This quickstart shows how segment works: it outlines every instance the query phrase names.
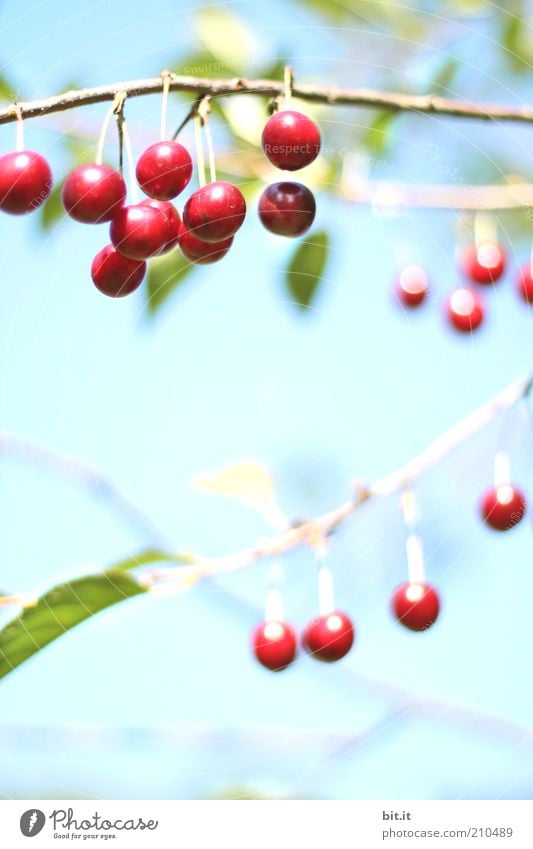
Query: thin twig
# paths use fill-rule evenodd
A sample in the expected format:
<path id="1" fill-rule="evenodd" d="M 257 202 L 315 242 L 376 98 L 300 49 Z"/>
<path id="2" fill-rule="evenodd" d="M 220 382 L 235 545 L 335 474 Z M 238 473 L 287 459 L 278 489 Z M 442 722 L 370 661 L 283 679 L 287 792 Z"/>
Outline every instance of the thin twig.
<path id="1" fill-rule="evenodd" d="M 306 101 L 331 105 L 356 106 L 485 120 L 533 123 L 533 107 L 525 105 L 516 107 L 491 104 L 481 104 L 444 98 L 434 95 L 414 95 L 395 92 L 385 92 L 367 88 L 347 89 L 309 84 L 295 84 L 292 88 L 292 96 Z M 52 97 L 19 103 L 23 118 L 34 118 L 83 106 L 111 100 L 123 90 L 129 98 L 161 93 L 161 76 L 153 78 L 119 82 L 80 90 L 72 90 Z M 170 74 L 169 90 L 194 93 L 198 95 L 225 96 L 240 94 L 256 94 L 271 98 L 284 96 L 284 81 L 233 79 L 219 80 Z M 10 123 L 16 120 L 12 104 L 0 111 L 0 124 Z"/>
<path id="2" fill-rule="evenodd" d="M 489 401 L 441 435 L 427 448 L 407 463 L 369 486 L 358 485 L 352 498 L 334 510 L 308 521 L 248 548 L 221 557 L 198 559 L 191 567 L 170 568 L 164 571 L 155 569 L 149 570 L 153 585 L 169 581 L 176 582 L 177 589 L 191 585 L 202 578 L 235 571 L 248 566 L 259 560 L 283 554 L 303 544 L 312 544 L 318 535 L 328 536 L 365 503 L 373 499 L 384 498 L 401 491 L 423 476 L 429 470 L 491 423 L 495 419 L 528 395 L 533 384 L 533 376 L 513 382 Z"/>

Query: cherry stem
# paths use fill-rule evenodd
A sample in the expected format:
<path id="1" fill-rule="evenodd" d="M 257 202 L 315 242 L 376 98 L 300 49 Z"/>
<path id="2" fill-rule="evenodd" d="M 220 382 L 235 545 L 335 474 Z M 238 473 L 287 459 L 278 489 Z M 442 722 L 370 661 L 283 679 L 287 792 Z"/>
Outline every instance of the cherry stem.
<path id="1" fill-rule="evenodd" d="M 495 456 L 494 461 L 494 481 L 495 489 L 509 484 L 510 480 L 510 460 L 508 454 L 503 451 L 498 451 Z"/>
<path id="2" fill-rule="evenodd" d="M 210 175 L 210 181 L 215 183 L 217 179 L 216 172 L 216 162 L 212 136 L 208 114 L 208 109 L 206 108 L 201 115 L 201 119 L 205 132 L 206 141 L 208 156 Z"/>
<path id="3" fill-rule="evenodd" d="M 477 247 L 479 247 L 486 242 L 496 243 L 498 239 L 498 233 L 496 221 L 492 215 L 482 212 L 476 211 L 474 218 L 474 241 Z"/>
<path id="4" fill-rule="evenodd" d="M 121 129 L 127 161 L 128 161 L 129 183 L 132 198 L 135 205 L 139 202 L 139 198 L 136 179 L 133 155 L 131 141 L 126 121 L 121 114 L 119 121 L 119 125 Z"/>
<path id="5" fill-rule="evenodd" d="M 161 112 L 160 137 L 164 142 L 167 137 L 167 116 L 168 98 L 171 80 L 170 73 L 169 71 L 162 71 L 163 88 Z"/>
<path id="6" fill-rule="evenodd" d="M 320 565 L 318 575 L 318 592 L 319 612 L 320 616 L 328 616 L 335 610 L 333 580 L 333 576 L 330 568 L 324 562 L 319 560 Z"/>
<path id="7" fill-rule="evenodd" d="M 290 108 L 292 96 L 293 80 L 293 73 L 292 69 L 288 64 L 284 68 L 284 95 L 285 107 L 286 109 Z"/>
<path id="8" fill-rule="evenodd" d="M 21 107 L 17 104 L 15 104 L 14 108 L 16 115 L 17 120 L 16 131 L 16 151 L 20 152 L 24 150 L 24 125 L 22 111 Z"/>
<path id="9" fill-rule="evenodd" d="M 114 102 L 112 106 L 107 112 L 102 125 L 98 138 L 96 155 L 95 160 L 96 164 L 101 165 L 103 161 L 103 155 L 105 142 L 110 122 L 115 113 L 116 105 Z"/>
<path id="10" fill-rule="evenodd" d="M 277 559 L 272 562 L 268 572 L 267 583 L 267 591 L 265 599 L 265 621 L 281 621 L 283 618 L 283 600 L 281 586 L 283 581 L 284 573 L 283 560 Z"/>
<path id="11" fill-rule="evenodd" d="M 425 579 L 424 556 L 422 540 L 416 531 L 416 527 L 419 520 L 419 515 L 416 500 L 413 491 L 407 487 L 402 491 L 401 504 L 404 522 L 408 531 L 406 543 L 406 553 L 409 583 L 414 584 L 424 583 Z"/>
<path id="12" fill-rule="evenodd" d="M 206 185 L 206 175 L 202 135 L 201 128 L 202 130 L 202 119 L 197 113 L 194 118 L 194 124 L 195 132 L 194 137 L 196 153 L 199 182 L 201 188 Z"/>

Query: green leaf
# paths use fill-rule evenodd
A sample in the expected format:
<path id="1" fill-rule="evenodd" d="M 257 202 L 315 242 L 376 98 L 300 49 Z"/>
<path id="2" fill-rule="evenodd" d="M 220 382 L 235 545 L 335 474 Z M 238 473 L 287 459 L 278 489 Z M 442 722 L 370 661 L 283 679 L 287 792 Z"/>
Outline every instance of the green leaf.
<path id="1" fill-rule="evenodd" d="M 430 90 L 440 94 L 448 90 L 459 68 L 459 60 L 455 57 L 449 57 L 441 66 L 433 78 L 430 84 Z"/>
<path id="2" fill-rule="evenodd" d="M 194 268 L 194 264 L 185 259 L 177 249 L 161 257 L 157 257 L 149 261 L 147 281 L 148 310 L 151 315 L 155 314 L 166 301 L 171 294 L 182 284 Z"/>
<path id="3" fill-rule="evenodd" d="M 17 88 L 7 77 L 3 72 L 0 76 L 0 101 L 8 101 L 9 103 L 13 103 L 17 96 Z"/>
<path id="4" fill-rule="evenodd" d="M 65 214 L 61 199 L 61 193 L 64 181 L 55 185 L 45 203 L 39 210 L 39 224 L 43 232 L 48 232 Z"/>
<path id="5" fill-rule="evenodd" d="M 520 13 L 521 8 L 523 4 L 519 3 L 514 13 L 510 11 L 503 17 L 503 26 L 501 36 L 502 46 L 507 49 L 504 53 L 512 68 L 518 72 L 531 71 L 533 63 L 533 52 L 530 45 L 529 27 Z"/>
<path id="6" fill-rule="evenodd" d="M 121 568 L 111 568 L 102 573 L 84 577 L 56 586 L 43 595 L 34 606 L 25 608 L 21 614 L 0 631 L 0 678 L 4 677 L 15 668 L 69 630 L 98 612 L 121 601 L 145 592 L 143 588 Z"/>
<path id="7" fill-rule="evenodd" d="M 202 7 L 195 16 L 195 28 L 201 41 L 208 52 L 230 72 L 240 74 L 246 72 L 254 61 L 259 49 L 255 36 L 245 25 L 239 16 L 220 5 Z"/>
<path id="8" fill-rule="evenodd" d="M 390 143 L 392 134 L 390 133 L 391 125 L 399 114 L 396 110 L 382 110 L 367 128 L 364 138 L 365 145 L 374 155 L 383 155 L 386 151 Z"/>
<path id="9" fill-rule="evenodd" d="M 55 586 L 47 592 L 33 606 L 27 606 L 19 616 L 4 627 L 0 632 L 0 679 L 6 675 L 40 650 L 72 628 L 104 609 L 147 591 L 128 572 L 142 565 L 164 561 L 175 563 L 191 563 L 195 558 L 191 555 L 173 555 L 157 549 L 147 549 L 116 563 L 111 567 L 100 573 L 89 575 Z"/>
<path id="10" fill-rule="evenodd" d="M 302 310 L 309 309 L 316 295 L 327 261 L 329 246 L 329 235 L 324 231 L 317 231 L 300 243 L 293 254 L 286 272 L 286 284 L 292 300 L 296 306 Z"/>

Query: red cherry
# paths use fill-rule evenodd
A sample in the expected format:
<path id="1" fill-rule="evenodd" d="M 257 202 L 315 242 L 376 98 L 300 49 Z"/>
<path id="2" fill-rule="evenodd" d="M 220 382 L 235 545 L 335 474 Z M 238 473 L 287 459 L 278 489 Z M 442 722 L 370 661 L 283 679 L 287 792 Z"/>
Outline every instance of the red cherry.
<path id="1" fill-rule="evenodd" d="M 0 157 L 0 209 L 8 213 L 18 215 L 28 213 L 38 208 L 49 196 L 52 186 L 52 174 L 49 164 L 39 153 L 29 150 L 8 153 Z"/>
<path id="2" fill-rule="evenodd" d="M 352 647 L 354 640 L 354 627 L 350 619 L 344 612 L 335 611 L 327 615 L 318 616 L 307 625 L 303 633 L 302 642 L 305 649 L 316 658 L 322 661 L 329 662 L 337 661 L 346 655 Z"/>
<path id="3" fill-rule="evenodd" d="M 531 262 L 522 267 L 520 270 L 517 282 L 517 287 L 519 295 L 529 304 L 533 304 L 533 270 Z"/>
<path id="4" fill-rule="evenodd" d="M 233 242 L 233 237 L 217 243 L 210 243 L 204 242 L 198 239 L 189 232 L 183 223 L 180 224 L 178 239 L 180 249 L 184 257 L 190 261 L 199 264 L 210 264 L 219 260 L 225 256 L 229 250 Z"/>
<path id="5" fill-rule="evenodd" d="M 465 275 L 475 282 L 482 284 L 489 284 L 497 281 L 502 275 L 505 269 L 506 259 L 503 248 L 498 243 L 487 241 L 478 245 L 474 243 L 470 244 L 465 247 L 461 256 L 461 266 Z"/>
<path id="6" fill-rule="evenodd" d="M 435 588 L 425 583 L 415 583 L 405 582 L 396 589 L 392 598 L 392 610 L 398 621 L 407 628 L 413 631 L 423 631 L 430 627 L 436 620 L 439 614 L 440 604 L 439 596 Z"/>
<path id="7" fill-rule="evenodd" d="M 152 207 L 145 202 L 120 208 L 111 223 L 110 230 L 111 241 L 119 253 L 131 259 L 143 260 L 161 253 L 173 235 L 167 217 L 160 209 Z"/>
<path id="8" fill-rule="evenodd" d="M 520 522 L 526 513 L 526 500 L 522 492 L 512 484 L 503 484 L 487 490 L 482 497 L 480 506 L 482 516 L 486 524 L 497 531 L 505 531 L 510 529 Z"/>
<path id="9" fill-rule="evenodd" d="M 136 168 L 137 181 L 144 192 L 152 198 L 160 200 L 170 200 L 178 196 L 184 189 L 191 179 L 193 167 L 189 152 L 180 143 L 173 141 L 160 141 L 150 146 L 139 158 Z"/>
<path id="10" fill-rule="evenodd" d="M 429 291 L 429 284 L 427 275 L 423 269 L 415 265 L 409 265 L 401 270 L 396 283 L 396 295 L 399 301 L 406 307 L 413 308 L 418 306 L 423 303 L 427 296 Z"/>
<path id="11" fill-rule="evenodd" d="M 309 230 L 315 218 L 316 206 L 313 194 L 307 187 L 295 182 L 279 182 L 270 185 L 264 190 L 259 200 L 258 208 L 260 219 L 265 228 L 271 232 L 280 235 L 290 237 L 300 236 Z"/>
<path id="12" fill-rule="evenodd" d="M 127 258 L 118 253 L 112 245 L 107 245 L 94 257 L 91 267 L 91 273 L 92 279 L 97 289 L 104 294 L 114 298 L 122 297 L 131 293 L 141 284 L 146 272 L 146 262 Z"/>
<path id="13" fill-rule="evenodd" d="M 292 626 L 287 623 L 279 621 L 267 621 L 259 624 L 255 629 L 252 636 L 252 647 L 256 658 L 262 665 L 271 671 L 281 671 L 291 664 L 295 657 L 297 646 L 296 634 Z"/>
<path id="14" fill-rule="evenodd" d="M 268 160 L 282 170 L 293 171 L 301 169 L 314 161 L 320 151 L 321 139 L 319 130 L 315 123 L 305 115 L 299 112 L 290 110 L 284 110 L 276 113 L 269 118 L 263 130 L 262 137 L 262 148 Z"/>
<path id="15" fill-rule="evenodd" d="M 186 203 L 183 212 L 183 221 L 188 230 L 197 238 L 205 242 L 221 242 L 234 235 L 241 226 L 244 220 L 246 212 L 246 202 L 240 190 L 234 185 L 225 181 L 217 181 L 204 186 L 193 193 Z"/>
<path id="16" fill-rule="evenodd" d="M 118 210 L 125 202 L 127 190 L 125 182 L 119 172 L 107 165 L 87 164 L 77 167 L 68 175 L 62 189 L 62 202 L 67 213 L 76 221 L 89 224 L 111 221 Z"/>
<path id="17" fill-rule="evenodd" d="M 161 211 L 167 220 L 170 230 L 171 235 L 161 252 L 162 254 L 170 252 L 178 243 L 178 236 L 181 223 L 181 218 L 176 208 L 169 201 L 165 201 L 153 199 L 147 199 L 141 202 L 141 203 L 152 207 Z"/>
<path id="18" fill-rule="evenodd" d="M 474 330 L 479 327 L 483 320 L 484 316 L 484 311 L 483 302 L 476 292 L 470 289 L 463 288 L 459 288 L 452 293 L 447 302 L 447 317 L 451 324 L 458 330 L 466 333 Z"/>

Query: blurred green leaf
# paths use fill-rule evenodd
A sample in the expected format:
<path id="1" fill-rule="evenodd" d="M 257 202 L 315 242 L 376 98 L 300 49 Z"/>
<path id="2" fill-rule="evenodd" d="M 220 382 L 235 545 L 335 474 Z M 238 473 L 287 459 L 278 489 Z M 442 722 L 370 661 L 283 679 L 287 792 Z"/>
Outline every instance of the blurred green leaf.
<path id="1" fill-rule="evenodd" d="M 253 34 L 236 14 L 222 5 L 202 7 L 195 15 L 194 24 L 199 37 L 207 51 L 220 63 L 225 66 L 226 71 L 239 74 L 246 72 L 254 61 L 258 51 L 258 45 Z"/>
<path id="2" fill-rule="evenodd" d="M 17 97 L 17 88 L 11 80 L 10 81 L 4 72 L 0 76 L 0 101 L 7 101 L 12 104 Z"/>
<path id="3" fill-rule="evenodd" d="M 446 59 L 431 81 L 430 86 L 430 90 L 440 94 L 448 90 L 459 68 L 459 60 L 455 57 L 451 57 Z"/>
<path id="4" fill-rule="evenodd" d="M 25 608 L 21 615 L 7 625 L 0 633 L 0 679 L 30 657 L 72 628 L 102 610 L 123 600 L 145 592 L 143 588 L 121 568 L 111 568 L 100 574 L 87 576 L 54 587 L 39 599 L 35 606 Z"/>
<path id="5" fill-rule="evenodd" d="M 286 284 L 292 300 L 299 309 L 305 310 L 310 307 L 317 293 L 327 261 L 329 249 L 329 237 L 326 231 L 316 231 L 298 245 L 291 259 L 286 272 Z"/>
<path id="6" fill-rule="evenodd" d="M 531 30 L 521 13 L 522 5 L 521 2 L 514 15 L 511 11 L 502 18 L 503 27 L 502 25 L 501 39 L 503 47 L 507 50 L 506 57 L 513 69 L 518 72 L 531 71 L 533 63 L 533 51 L 531 48 Z"/>
<path id="7" fill-rule="evenodd" d="M 194 265 L 184 258 L 179 251 L 176 249 L 169 254 L 150 260 L 148 267 L 147 287 L 148 305 L 148 310 L 151 315 L 155 314 L 170 296 L 194 269 Z"/>
<path id="8" fill-rule="evenodd" d="M 39 210 L 39 225 L 43 232 L 48 232 L 65 214 L 61 199 L 61 193 L 63 186 L 64 180 L 54 186 L 48 198 L 44 204 Z"/>
<path id="9" fill-rule="evenodd" d="M 384 110 L 378 113 L 374 120 L 367 128 L 364 138 L 365 145 L 374 155 L 383 155 L 388 148 L 393 134 L 390 131 L 393 123 L 398 116 L 398 112 L 394 110 Z"/>
<path id="10" fill-rule="evenodd" d="M 136 567 L 162 561 L 189 563 L 193 558 L 186 555 L 171 555 L 157 549 L 147 549 L 116 563 L 103 572 L 74 579 L 56 586 L 49 590 L 33 606 L 27 606 L 19 616 L 5 626 L 0 632 L 0 679 L 56 639 L 77 625 L 106 608 L 147 591 L 127 573 Z"/>

